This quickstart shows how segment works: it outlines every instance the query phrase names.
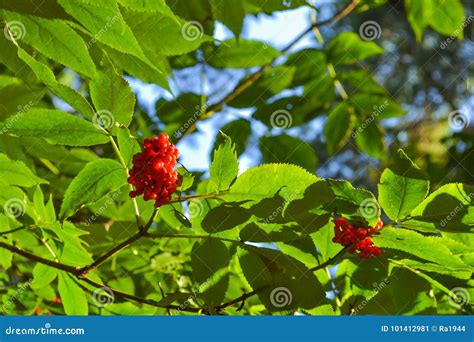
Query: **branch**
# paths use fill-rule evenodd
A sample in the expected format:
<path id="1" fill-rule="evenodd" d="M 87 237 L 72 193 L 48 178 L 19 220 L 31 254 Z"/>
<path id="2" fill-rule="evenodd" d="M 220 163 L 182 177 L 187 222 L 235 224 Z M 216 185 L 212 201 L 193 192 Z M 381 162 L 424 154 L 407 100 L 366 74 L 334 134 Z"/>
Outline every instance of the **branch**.
<path id="1" fill-rule="evenodd" d="M 185 136 L 195 130 L 197 121 L 209 118 L 217 112 L 221 110 L 223 106 L 229 103 L 262 76 L 266 68 L 272 65 L 276 58 L 271 62 L 261 67 L 247 78 L 241 81 L 228 95 L 218 102 L 212 105 L 188 127 L 186 129 L 183 133 L 177 140 L 178 142 Z M 280 51 L 283 55 L 288 53 L 288 51 L 306 35 L 311 32 L 315 28 L 317 28 L 334 23 L 342 19 L 351 13 L 359 3 L 360 0 L 353 0 L 332 17 L 318 23 L 314 23 L 301 33 L 283 49 Z"/>
<path id="2" fill-rule="evenodd" d="M 348 251 L 351 247 L 352 246 L 346 246 L 337 253 L 336 255 L 329 259 L 325 262 L 310 269 L 310 271 L 314 271 L 313 272 L 327 267 L 333 264 Z"/>
<path id="3" fill-rule="evenodd" d="M 45 265 L 74 274 L 75 276 L 80 271 L 79 267 L 70 266 L 62 263 L 47 259 L 41 257 L 17 247 L 5 243 L 0 241 L 0 247 L 10 251 L 11 253 L 17 254 L 29 259 Z"/>

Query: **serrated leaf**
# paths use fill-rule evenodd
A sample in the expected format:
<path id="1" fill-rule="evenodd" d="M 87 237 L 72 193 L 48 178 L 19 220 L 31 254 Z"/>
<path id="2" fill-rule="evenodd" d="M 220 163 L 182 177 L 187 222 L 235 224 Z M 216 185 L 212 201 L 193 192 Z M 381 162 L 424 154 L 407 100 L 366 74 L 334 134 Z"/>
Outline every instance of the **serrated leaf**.
<path id="1" fill-rule="evenodd" d="M 234 228 L 244 223 L 249 219 L 251 215 L 249 211 L 241 207 L 237 204 L 229 203 L 224 203 L 220 205 L 209 210 L 207 214 L 204 218 L 201 223 L 202 228 L 207 232 L 212 233 L 220 232 Z"/>
<path id="2" fill-rule="evenodd" d="M 409 214 L 411 218 L 402 222 L 403 226 L 414 229 L 430 231 L 437 231 L 435 230 L 458 232 L 458 233 L 471 232 L 474 230 L 474 207 L 473 203 L 474 193 L 474 186 L 457 183 L 451 183 L 443 186 L 432 193 L 419 205 Z"/>
<path id="3" fill-rule="evenodd" d="M 7 133 L 22 137 L 29 137 L 44 138 L 52 143 L 56 144 L 74 146 L 89 146 L 101 144 L 108 142 L 108 137 L 103 130 L 100 129 L 93 124 L 76 116 L 57 110 L 34 108 L 22 115 L 20 119 L 13 117 L 0 124 L 0 127 L 5 128 Z"/>
<path id="4" fill-rule="evenodd" d="M 135 102 L 135 95 L 127 81 L 115 71 L 111 65 L 109 65 L 98 71 L 91 81 L 90 84 L 90 91 L 92 100 L 96 109 L 97 113 L 105 112 L 106 113 L 111 113 L 112 117 L 105 118 L 111 123 L 106 125 L 115 132 L 115 125 L 119 124 L 125 127 L 128 127 L 133 118 Z"/>
<path id="5" fill-rule="evenodd" d="M 413 255 L 419 258 L 452 268 L 464 269 L 468 267 L 463 263 L 459 257 L 452 254 L 450 250 L 443 244 L 442 240 L 430 239 L 414 231 L 401 228 L 384 227 L 379 234 L 372 237 L 375 245 L 382 248 L 387 248 L 399 250 Z"/>
<path id="6" fill-rule="evenodd" d="M 25 29 L 25 33 L 21 40 L 27 43 L 46 56 L 91 78 L 95 72 L 95 66 L 90 56 L 84 41 L 67 23 L 61 20 L 53 19 L 46 19 L 34 16 L 21 15 L 17 13 L 2 10 L 4 18 L 10 21 L 18 21 L 22 23 Z"/>
<path id="7" fill-rule="evenodd" d="M 210 65 L 219 68 L 248 68 L 268 64 L 281 55 L 281 53 L 272 47 L 262 42 L 241 39 L 238 41 L 233 39 L 222 42 L 216 51 L 211 54 L 207 60 Z"/>
<path id="8" fill-rule="evenodd" d="M 18 160 L 14 161 L 9 158 L 4 154 L 0 152 L 0 185 L 16 185 L 26 187 L 30 187 L 34 186 L 38 184 L 44 184 L 49 182 L 35 175 L 23 162 Z"/>
<path id="9" fill-rule="evenodd" d="M 141 151 L 140 146 L 136 138 L 132 136 L 128 128 L 124 127 L 119 127 L 117 130 L 117 137 L 119 149 L 122 156 L 127 166 L 131 168 L 132 160 L 134 155 Z"/>
<path id="10" fill-rule="evenodd" d="M 88 303 L 84 291 L 71 277 L 71 276 L 64 272 L 58 272 L 58 290 L 66 315 L 88 315 Z"/>
<path id="11" fill-rule="evenodd" d="M 210 238 L 201 242 L 197 241 L 193 246 L 191 253 L 191 262 L 194 279 L 200 290 L 200 296 L 204 298 L 206 304 L 212 307 L 221 304 L 225 296 L 229 281 L 229 273 L 227 269 L 230 262 L 230 255 L 227 246 L 220 240 Z M 210 283 L 208 286 L 206 283 Z"/>
<path id="12" fill-rule="evenodd" d="M 117 161 L 109 159 L 101 159 L 88 163 L 84 168 L 73 180 L 70 184 L 65 193 L 60 212 L 60 218 L 64 219 L 70 216 L 83 205 L 95 202 L 110 192 L 116 190 L 126 183 L 127 176 L 124 169 Z"/>
<path id="13" fill-rule="evenodd" d="M 219 145 L 224 144 L 228 136 L 235 145 L 235 151 L 239 157 L 245 150 L 247 146 L 251 132 L 251 125 L 249 121 L 245 119 L 239 119 L 230 122 L 219 129 L 220 132 L 218 132 L 215 139 L 213 151 L 217 149 Z M 220 133 L 221 131 L 224 135 Z"/>
<path id="14" fill-rule="evenodd" d="M 90 32 L 91 38 L 87 45 L 93 45 L 97 40 L 123 53 L 128 53 L 146 61 L 146 59 L 135 37 L 120 13 L 117 2 L 113 1 L 97 3 L 81 0 L 58 0 L 59 4 L 64 8 L 66 12 L 87 28 Z"/>
<path id="15" fill-rule="evenodd" d="M 224 144 L 222 144 L 215 150 L 212 162 L 210 166 L 210 178 L 208 186 L 208 192 L 218 192 L 222 190 L 227 190 L 230 186 L 233 180 L 237 177 L 239 166 L 234 146 L 230 139 L 227 139 Z"/>
<path id="16" fill-rule="evenodd" d="M 339 34 L 328 43 L 328 60 L 335 65 L 346 65 L 355 63 L 376 55 L 384 53 L 384 49 L 377 45 L 376 43 L 362 40 L 360 36 L 353 32 L 344 32 Z"/>
<path id="17" fill-rule="evenodd" d="M 94 111 L 88 101 L 79 93 L 75 90 L 65 85 L 58 82 L 51 69 L 46 65 L 37 61 L 25 51 L 18 46 L 18 57 L 28 65 L 35 74 L 55 95 L 59 97 L 87 118 L 92 119 L 94 115 Z"/>
<path id="18" fill-rule="evenodd" d="M 313 147 L 304 141 L 294 137 L 284 134 L 268 137 L 262 137 L 259 142 L 259 146 L 262 153 L 263 161 L 266 163 L 285 163 L 294 164 L 302 167 L 314 174 L 318 163 L 318 159 L 314 150 Z"/>
<path id="19" fill-rule="evenodd" d="M 333 155 L 339 151 L 347 142 L 351 135 L 355 122 L 355 117 L 353 109 L 344 102 L 338 104 L 332 109 L 328 115 L 328 119 L 324 127 L 324 133 L 326 140 L 327 147 L 329 155 Z"/>
<path id="20" fill-rule="evenodd" d="M 287 201 L 293 200 L 303 195 L 305 189 L 310 185 L 318 180 L 317 177 L 299 166 L 287 164 L 267 164 L 255 167 L 249 169 L 237 178 L 237 179 L 230 189 L 230 193 L 225 197 L 237 201 L 254 200 L 259 201 L 265 198 L 273 197 L 277 193 Z"/>
<path id="21" fill-rule="evenodd" d="M 387 168 L 382 173 L 378 187 L 379 195 L 379 201 L 387 216 L 392 220 L 397 221 L 410 213 L 427 195 L 429 191 L 429 181 L 416 164 L 414 164 L 404 152 L 400 150 L 400 157 L 396 159 L 396 164 L 393 170 Z"/>

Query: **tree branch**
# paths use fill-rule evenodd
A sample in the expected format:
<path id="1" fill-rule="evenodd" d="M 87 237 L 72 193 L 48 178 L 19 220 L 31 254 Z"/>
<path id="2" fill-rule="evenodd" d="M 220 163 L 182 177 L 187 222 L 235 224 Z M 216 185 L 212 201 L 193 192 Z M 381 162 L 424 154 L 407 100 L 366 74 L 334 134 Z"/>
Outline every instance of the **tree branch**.
<path id="1" fill-rule="evenodd" d="M 260 68 L 254 73 L 240 82 L 226 97 L 212 105 L 189 126 L 177 140 L 180 141 L 185 136 L 195 130 L 197 121 L 209 118 L 222 109 L 222 107 L 230 102 L 261 77 L 264 73 L 265 69 L 272 65 L 275 59 L 270 63 L 265 65 Z M 353 0 L 332 17 L 326 20 L 316 23 L 314 23 L 302 32 L 284 48 L 281 51 L 282 54 L 287 54 L 289 50 L 305 36 L 313 30 L 313 29 L 334 23 L 342 19 L 351 13 L 356 7 L 359 4 L 360 0 Z"/>
<path id="2" fill-rule="evenodd" d="M 351 246 L 347 246 L 342 249 L 333 257 L 329 259 L 325 262 L 310 269 L 310 271 L 314 271 L 313 272 L 327 267 L 333 264 L 349 250 Z"/>

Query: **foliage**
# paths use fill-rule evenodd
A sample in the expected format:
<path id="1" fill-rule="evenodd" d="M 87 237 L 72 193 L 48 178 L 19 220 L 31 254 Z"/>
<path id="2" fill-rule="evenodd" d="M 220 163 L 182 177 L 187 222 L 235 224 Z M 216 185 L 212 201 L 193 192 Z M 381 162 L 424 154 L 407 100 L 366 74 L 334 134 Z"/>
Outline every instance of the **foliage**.
<path id="1" fill-rule="evenodd" d="M 378 9 L 385 1 L 352 0 L 339 3 L 332 18 L 310 23 L 308 29 L 282 50 L 258 40 L 245 38 L 245 18 L 268 15 L 297 8 L 315 9 L 308 1 L 212 0 L 164 0 L 156 1 L 112 0 L 99 4 L 86 0 L 49 0 L 34 10 L 26 0 L 12 2 L 0 1 L 0 17 L 3 33 L 0 37 L 0 204 L 0 301 L 2 313 L 11 315 L 54 314 L 80 315 L 251 314 L 472 314 L 474 251 L 474 186 L 464 182 L 433 183 L 430 171 L 411 148 L 395 149 L 388 139 L 386 122 L 408 115 L 406 110 L 374 76 L 368 65 L 386 54 L 385 47 L 360 32 L 339 32 L 326 42 L 321 27 Z M 131 198 L 127 179 L 134 155 L 140 151 L 145 138 L 166 131 L 175 143 L 191 141 L 201 122 L 225 115 L 228 108 L 247 110 L 250 114 L 225 123 L 212 141 L 212 162 L 204 172 L 186 168 L 187 158 L 181 158 L 179 187 L 170 202 L 158 208 L 140 198 Z M 443 35 L 462 39 L 466 15 L 460 0 L 405 0 L 406 20 L 420 45 L 428 27 Z M 319 177 L 323 163 L 355 148 L 371 163 L 378 163 L 377 189 L 361 189 L 347 180 Z M 370 237 L 382 253 L 363 260 L 334 242 L 334 219 L 341 216 L 358 227 L 373 227 L 381 216 L 385 226 Z M 208 73 L 241 75 L 238 84 L 223 96 L 212 98 L 203 85 L 200 93 L 179 90 L 174 83 L 181 72 L 198 68 Z M 139 80 L 157 85 L 164 94 L 155 103 L 156 115 L 141 108 L 134 84 Z M 322 145 L 312 144 L 301 132 L 323 117 Z M 239 158 L 251 148 L 260 150 L 263 163 L 244 170 Z M 303 36 L 314 32 L 318 46 L 294 50 Z M 224 40 L 215 39 L 214 31 L 222 23 L 234 37 Z M 254 134 L 256 124 L 266 132 L 256 140 Z"/>

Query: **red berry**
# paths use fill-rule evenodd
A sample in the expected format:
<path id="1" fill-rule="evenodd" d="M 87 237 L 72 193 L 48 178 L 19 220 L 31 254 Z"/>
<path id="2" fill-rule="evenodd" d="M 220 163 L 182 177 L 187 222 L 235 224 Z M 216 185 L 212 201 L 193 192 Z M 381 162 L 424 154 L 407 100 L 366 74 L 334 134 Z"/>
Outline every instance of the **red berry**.
<path id="1" fill-rule="evenodd" d="M 143 151 L 133 156 L 133 167 L 129 173 L 128 182 L 136 188 L 129 193 L 132 198 L 143 194 L 145 200 L 154 200 L 156 208 L 169 202 L 173 193 L 176 191 L 177 186 L 178 174 L 174 169 L 179 154 L 178 150 L 169 140 L 169 135 L 161 133 L 158 137 L 154 137 L 144 140 L 144 147 Z"/>
<path id="2" fill-rule="evenodd" d="M 379 247 L 374 246 L 372 239 L 370 237 L 374 233 L 383 227 L 383 221 L 379 218 L 375 226 L 367 228 L 356 228 L 342 217 L 341 217 L 334 220 L 334 225 L 335 235 L 332 241 L 340 244 L 344 246 L 352 246 L 349 250 L 350 253 L 358 252 L 359 257 L 363 258 L 367 258 L 372 255 L 379 256 L 381 252 Z"/>

